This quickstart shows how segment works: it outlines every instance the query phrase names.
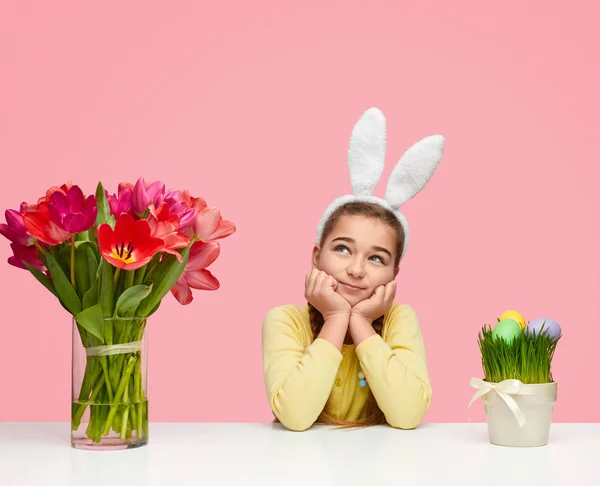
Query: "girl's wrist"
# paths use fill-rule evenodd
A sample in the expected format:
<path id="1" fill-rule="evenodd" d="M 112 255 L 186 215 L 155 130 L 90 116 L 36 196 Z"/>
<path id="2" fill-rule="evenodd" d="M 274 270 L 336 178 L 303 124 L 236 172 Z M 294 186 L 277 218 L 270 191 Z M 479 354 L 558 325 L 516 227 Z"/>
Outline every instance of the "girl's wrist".
<path id="1" fill-rule="evenodd" d="M 350 313 L 342 312 L 339 313 L 325 314 L 323 316 L 325 324 L 326 323 L 330 322 L 334 322 L 340 324 L 345 324 L 347 325 L 350 319 Z"/>
<path id="2" fill-rule="evenodd" d="M 373 320 L 369 317 L 361 314 L 352 313 L 350 316 L 349 321 L 349 325 L 354 326 L 372 326 L 372 324 Z"/>

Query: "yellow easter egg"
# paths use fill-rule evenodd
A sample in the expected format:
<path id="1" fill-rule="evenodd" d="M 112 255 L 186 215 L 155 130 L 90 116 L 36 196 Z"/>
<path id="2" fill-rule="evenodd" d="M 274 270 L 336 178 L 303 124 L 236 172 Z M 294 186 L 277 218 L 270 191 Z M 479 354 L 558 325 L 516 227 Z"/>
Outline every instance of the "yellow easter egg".
<path id="1" fill-rule="evenodd" d="M 527 324 L 524 318 L 520 313 L 515 310 L 505 310 L 498 319 L 498 321 L 502 321 L 506 319 L 512 319 L 516 321 L 519 325 L 522 331 L 526 328 Z"/>

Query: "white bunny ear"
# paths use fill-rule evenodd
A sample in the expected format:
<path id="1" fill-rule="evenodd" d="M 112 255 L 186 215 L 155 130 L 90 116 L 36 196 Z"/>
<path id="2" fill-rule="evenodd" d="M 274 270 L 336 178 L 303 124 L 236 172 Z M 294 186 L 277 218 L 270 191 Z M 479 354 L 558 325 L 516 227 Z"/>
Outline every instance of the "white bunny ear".
<path id="1" fill-rule="evenodd" d="M 368 108 L 363 114 L 353 129 L 348 148 L 348 163 L 353 194 L 357 196 L 367 196 L 372 194 L 378 182 L 383 171 L 386 146 L 386 120 L 382 112 L 376 108 Z"/>
<path id="2" fill-rule="evenodd" d="M 432 135 L 421 140 L 408 149 L 401 158 L 393 170 L 387 185 L 385 195 L 385 199 L 393 208 L 397 208 L 415 196 L 427 184 L 434 172 L 442 157 L 444 149 L 444 137 L 440 135 Z"/>

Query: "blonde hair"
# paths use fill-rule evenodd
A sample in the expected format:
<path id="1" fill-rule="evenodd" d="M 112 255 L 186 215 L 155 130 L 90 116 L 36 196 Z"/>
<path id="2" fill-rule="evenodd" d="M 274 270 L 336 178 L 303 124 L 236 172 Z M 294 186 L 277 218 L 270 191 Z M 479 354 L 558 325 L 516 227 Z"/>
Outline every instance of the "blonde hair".
<path id="1" fill-rule="evenodd" d="M 354 201 L 344 204 L 335 210 L 325 224 L 319 244 L 321 248 L 324 242 L 342 216 L 362 216 L 378 220 L 394 229 L 397 235 L 396 255 L 394 268 L 398 268 L 404 243 L 404 232 L 401 224 L 392 212 L 377 204 L 368 202 Z M 369 388 L 369 394 L 362 414 L 364 418 L 357 421 L 346 421 L 338 419 L 323 410 L 315 422 L 342 428 L 362 427 L 386 424 L 385 416 L 379 407 L 371 390 Z M 323 315 L 308 302 L 310 323 L 313 340 L 318 336 L 324 323 Z M 372 323 L 375 332 L 381 336 L 383 331 L 384 316 L 381 316 Z M 276 417 L 274 422 L 279 422 Z"/>

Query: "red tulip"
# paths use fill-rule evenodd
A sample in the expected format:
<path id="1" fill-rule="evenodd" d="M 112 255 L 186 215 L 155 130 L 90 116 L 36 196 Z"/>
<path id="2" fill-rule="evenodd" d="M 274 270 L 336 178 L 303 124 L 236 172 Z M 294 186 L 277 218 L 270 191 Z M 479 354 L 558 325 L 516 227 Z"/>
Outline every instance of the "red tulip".
<path id="1" fill-rule="evenodd" d="M 21 211 L 26 210 L 23 214 L 23 221 L 26 229 L 29 235 L 49 245 L 58 245 L 71 237 L 70 233 L 66 231 L 56 224 L 53 220 L 46 201 L 43 197 L 36 205 L 30 206 L 25 203 L 21 204 Z"/>
<path id="2" fill-rule="evenodd" d="M 135 270 L 147 264 L 155 254 L 164 249 L 164 243 L 162 239 L 152 237 L 150 226 L 147 220 L 135 220 L 130 214 L 122 213 L 116 223 L 114 230 L 107 224 L 102 224 L 98 229 L 98 237 L 101 256 L 115 267 L 127 270 Z"/>
<path id="3" fill-rule="evenodd" d="M 220 286 L 219 282 L 206 268 L 215 261 L 220 252 L 220 246 L 218 242 L 212 241 L 199 241 L 194 243 L 190 250 L 188 262 L 182 275 L 171 289 L 172 295 L 183 305 L 189 304 L 193 299 L 191 288 L 202 290 L 216 290 Z"/>

